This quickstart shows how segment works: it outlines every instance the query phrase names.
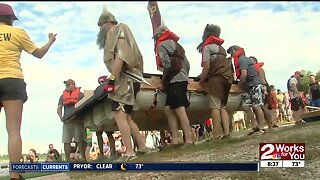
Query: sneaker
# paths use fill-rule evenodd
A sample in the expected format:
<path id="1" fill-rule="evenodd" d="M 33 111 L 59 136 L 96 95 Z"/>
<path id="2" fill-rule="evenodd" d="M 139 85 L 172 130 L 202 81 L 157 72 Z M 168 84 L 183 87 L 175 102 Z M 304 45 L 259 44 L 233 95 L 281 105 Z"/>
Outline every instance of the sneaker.
<path id="1" fill-rule="evenodd" d="M 113 162 L 116 162 L 114 163 L 123 162 L 127 162 L 137 158 L 136 154 L 134 153 L 130 155 L 126 154 L 121 157 Z"/>
<path id="2" fill-rule="evenodd" d="M 271 127 L 274 128 L 278 128 L 279 126 L 275 124 Z"/>

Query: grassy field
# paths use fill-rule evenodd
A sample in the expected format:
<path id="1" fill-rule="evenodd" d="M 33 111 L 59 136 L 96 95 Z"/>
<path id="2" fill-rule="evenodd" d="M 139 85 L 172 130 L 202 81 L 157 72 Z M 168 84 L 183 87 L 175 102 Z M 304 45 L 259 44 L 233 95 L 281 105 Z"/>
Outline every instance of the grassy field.
<path id="1" fill-rule="evenodd" d="M 68 173 L 67 175 L 72 179 L 118 179 L 139 179 L 143 180 L 152 179 L 231 179 L 314 179 L 320 179 L 320 145 L 319 141 L 320 137 L 320 122 L 313 122 L 299 125 L 276 128 L 271 132 L 261 135 L 246 136 L 247 131 L 234 133 L 232 138 L 213 142 L 205 142 L 198 144 L 194 147 L 186 149 L 168 150 L 139 157 L 133 162 L 250 162 L 257 161 L 259 157 L 259 143 L 264 142 L 269 142 L 306 143 L 306 159 L 304 168 L 264 168 L 259 172 L 188 172 L 170 172 L 166 171 L 160 172 L 116 172 L 112 171 L 104 172 L 94 172 Z M 48 175 L 43 173 L 30 173 L 22 175 L 28 178 L 32 177 Z M 50 176 L 43 178 L 50 179 Z"/>

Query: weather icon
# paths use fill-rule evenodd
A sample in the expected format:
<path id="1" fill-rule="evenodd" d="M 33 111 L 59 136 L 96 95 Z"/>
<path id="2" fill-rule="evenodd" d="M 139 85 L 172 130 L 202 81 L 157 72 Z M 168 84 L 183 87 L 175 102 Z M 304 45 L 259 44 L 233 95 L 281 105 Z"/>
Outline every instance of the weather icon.
<path id="1" fill-rule="evenodd" d="M 126 171 L 127 169 L 127 165 L 125 164 L 121 164 L 120 167 L 122 171 Z"/>

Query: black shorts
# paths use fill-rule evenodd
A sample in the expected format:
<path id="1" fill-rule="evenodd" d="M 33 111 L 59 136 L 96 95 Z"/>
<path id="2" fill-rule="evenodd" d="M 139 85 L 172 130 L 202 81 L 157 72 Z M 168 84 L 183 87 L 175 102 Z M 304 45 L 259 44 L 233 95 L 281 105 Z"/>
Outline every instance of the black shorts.
<path id="1" fill-rule="evenodd" d="M 127 114 L 132 114 L 133 110 L 133 106 L 132 105 L 128 105 L 122 104 L 118 102 L 114 101 L 112 101 L 111 110 L 114 111 L 121 110 L 122 108 L 122 112 L 123 111 Z"/>
<path id="2" fill-rule="evenodd" d="M 302 100 L 302 98 L 295 98 L 290 100 L 291 104 L 291 109 L 294 111 L 298 111 L 300 108 L 304 108 L 305 106 Z"/>
<path id="3" fill-rule="evenodd" d="M 183 82 L 170 83 L 169 86 L 168 84 L 166 103 L 165 106 L 169 106 L 171 110 L 172 109 L 175 109 L 184 106 L 184 107 L 188 107 L 190 104 L 187 98 L 186 92 L 187 94 L 187 88 L 188 82 L 186 81 Z"/>
<path id="4" fill-rule="evenodd" d="M 0 102 L 8 100 L 21 100 L 24 102 L 26 102 L 28 98 L 26 90 L 26 84 L 23 79 L 15 78 L 2 78 L 4 79 L 0 79 Z"/>
<path id="5" fill-rule="evenodd" d="M 112 102 L 111 109 L 112 111 L 116 111 L 120 109 L 123 108 L 122 110 L 127 114 L 132 114 L 133 112 L 133 106 L 131 105 L 121 105 L 123 106 L 121 107 L 120 108 L 121 104 L 119 102 L 113 101 Z M 135 82 L 133 83 L 134 93 L 134 94 L 135 99 L 138 92 L 139 92 L 141 88 L 140 87 L 140 83 Z"/>

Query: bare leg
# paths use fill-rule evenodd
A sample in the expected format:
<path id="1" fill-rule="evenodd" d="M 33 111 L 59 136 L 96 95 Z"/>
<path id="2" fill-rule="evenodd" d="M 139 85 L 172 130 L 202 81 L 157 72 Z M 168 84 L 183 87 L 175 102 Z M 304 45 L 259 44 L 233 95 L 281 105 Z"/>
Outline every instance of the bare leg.
<path id="1" fill-rule="evenodd" d="M 244 131 L 246 128 L 246 123 L 244 119 L 241 119 L 242 124 Z"/>
<path id="2" fill-rule="evenodd" d="M 166 137 L 165 134 L 165 130 L 160 130 L 160 141 L 163 147 L 164 145 L 165 147 L 165 141 Z"/>
<path id="3" fill-rule="evenodd" d="M 145 150 L 146 148 L 145 142 L 145 138 L 143 136 L 140 132 L 138 127 L 136 123 L 133 121 L 131 116 L 129 116 L 129 118 L 128 122 L 131 129 L 131 132 L 133 137 L 137 142 L 138 146 L 138 150 L 141 151 Z"/>
<path id="4" fill-rule="evenodd" d="M 84 161 L 86 160 L 85 155 L 86 144 L 83 140 L 82 142 L 78 142 L 79 152 L 81 156 L 81 160 Z"/>
<path id="5" fill-rule="evenodd" d="M 90 159 L 90 149 L 91 147 L 87 145 L 85 151 L 85 157 L 88 162 Z"/>
<path id="6" fill-rule="evenodd" d="M 262 108 L 264 115 L 264 117 L 267 123 L 269 130 L 271 128 L 273 124 L 271 115 L 267 106 L 269 105 L 264 105 L 260 108 Z"/>
<path id="7" fill-rule="evenodd" d="M 226 107 L 222 107 L 220 110 L 222 124 L 224 136 L 226 136 L 230 134 L 230 121 L 229 116 L 225 108 Z"/>
<path id="8" fill-rule="evenodd" d="M 301 114 L 305 113 L 305 108 L 301 108 L 297 111 L 296 112 L 296 119 L 294 120 L 299 121 L 303 120 L 301 118 Z"/>
<path id="9" fill-rule="evenodd" d="M 121 110 L 117 110 L 119 111 L 114 111 L 114 117 L 121 134 L 124 144 L 126 148 L 126 154 L 128 154 L 130 155 L 134 153 L 132 146 L 131 139 L 131 132 L 130 127 L 128 123 L 128 120 L 130 115 L 127 114 Z"/>
<path id="10" fill-rule="evenodd" d="M 107 131 L 106 133 L 109 141 L 110 149 L 110 153 L 113 154 L 115 153 L 115 141 L 113 135 L 112 136 L 113 132 L 111 131 Z"/>
<path id="11" fill-rule="evenodd" d="M 164 112 L 168 120 L 169 130 L 170 128 L 172 139 L 171 143 L 173 144 L 177 144 L 179 143 L 179 139 L 178 126 L 177 120 L 173 110 L 171 110 L 167 105 L 164 109 Z"/>
<path id="12" fill-rule="evenodd" d="M 237 122 L 235 120 L 233 124 L 234 124 L 234 130 L 237 131 L 238 131 L 237 126 Z"/>
<path id="13" fill-rule="evenodd" d="M 6 119 L 6 127 L 8 135 L 8 147 L 9 161 L 12 162 L 19 162 L 22 157 L 22 141 L 20 132 L 21 130 L 22 115 L 23 109 L 23 102 L 20 100 L 9 100 L 7 101 L 3 101 L 2 103 L 5 111 Z M 10 177 L 13 178 L 17 178 L 19 177 L 19 173 L 17 172 L 10 172 Z"/>
<path id="14" fill-rule="evenodd" d="M 299 110 L 297 111 L 293 111 L 293 117 L 294 121 L 298 121 L 300 118 L 300 114 Z"/>
<path id="15" fill-rule="evenodd" d="M 196 138 L 194 138 L 196 139 L 192 141 L 197 142 L 198 142 L 200 137 L 199 134 L 199 130 L 198 127 L 195 131 Z"/>
<path id="16" fill-rule="evenodd" d="M 213 137 L 215 138 L 219 137 L 223 135 L 222 130 L 221 121 L 221 117 L 220 110 L 218 109 L 211 109 L 211 113 L 213 121 L 213 129 L 214 127 L 213 133 Z"/>
<path id="17" fill-rule="evenodd" d="M 65 158 L 66 161 L 69 162 L 70 162 L 70 157 L 71 147 L 70 143 L 64 143 Z"/>
<path id="18" fill-rule="evenodd" d="M 243 109 L 247 115 L 247 117 L 251 124 L 251 128 L 256 128 L 258 125 L 256 119 L 255 119 L 253 111 L 252 111 L 250 106 L 242 106 Z"/>
<path id="19" fill-rule="evenodd" d="M 257 123 L 258 121 L 258 128 L 261 129 L 264 127 L 264 123 L 265 123 L 264 119 L 264 115 L 262 110 L 260 106 L 254 106 L 253 108 L 255 112 Z"/>
<path id="20" fill-rule="evenodd" d="M 190 143 L 190 144 L 194 142 L 192 138 L 191 132 L 191 128 L 189 120 L 184 106 L 177 108 L 174 110 L 176 113 L 180 120 L 181 126 L 184 133 L 185 141 L 185 143 Z"/>

